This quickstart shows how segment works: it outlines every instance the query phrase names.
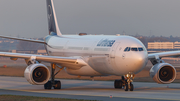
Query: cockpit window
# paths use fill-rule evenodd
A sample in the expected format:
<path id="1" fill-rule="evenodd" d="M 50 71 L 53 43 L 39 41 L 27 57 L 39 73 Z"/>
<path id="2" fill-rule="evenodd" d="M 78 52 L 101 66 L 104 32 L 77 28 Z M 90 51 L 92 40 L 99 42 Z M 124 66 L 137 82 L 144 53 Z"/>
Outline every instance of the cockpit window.
<path id="1" fill-rule="evenodd" d="M 130 47 L 127 47 L 123 50 L 126 51 L 130 51 Z"/>
<path id="2" fill-rule="evenodd" d="M 138 51 L 138 49 L 136 48 L 131 48 L 131 51 Z"/>
<path id="3" fill-rule="evenodd" d="M 143 47 L 137 47 L 139 48 L 133 47 L 127 47 L 123 50 L 126 52 L 131 51 L 144 51 Z"/>
<path id="4" fill-rule="evenodd" d="M 130 47 L 129 46 L 127 51 L 130 51 Z"/>
<path id="5" fill-rule="evenodd" d="M 123 50 L 126 51 L 127 51 L 129 47 L 127 47 Z"/>
<path id="6" fill-rule="evenodd" d="M 139 47 L 138 49 L 139 51 L 143 51 L 143 48 Z"/>

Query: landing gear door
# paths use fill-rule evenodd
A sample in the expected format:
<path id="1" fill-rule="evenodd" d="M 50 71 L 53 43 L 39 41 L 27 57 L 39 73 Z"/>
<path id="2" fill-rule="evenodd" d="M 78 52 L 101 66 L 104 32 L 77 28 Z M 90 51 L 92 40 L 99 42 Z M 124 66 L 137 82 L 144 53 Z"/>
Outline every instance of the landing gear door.
<path id="1" fill-rule="evenodd" d="M 112 48 L 110 56 L 110 58 L 115 58 L 115 54 L 118 47 L 120 43 L 115 43 Z"/>

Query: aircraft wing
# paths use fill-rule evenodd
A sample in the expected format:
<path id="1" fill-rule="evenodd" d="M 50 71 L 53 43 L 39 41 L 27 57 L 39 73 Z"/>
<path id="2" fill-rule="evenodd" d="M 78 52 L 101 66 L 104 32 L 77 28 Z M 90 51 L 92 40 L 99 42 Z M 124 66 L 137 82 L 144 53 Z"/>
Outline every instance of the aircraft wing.
<path id="1" fill-rule="evenodd" d="M 35 40 L 31 39 L 21 38 L 14 37 L 4 36 L 0 35 L 0 38 L 5 38 L 18 40 L 25 41 L 33 42 L 46 44 L 45 41 L 41 40 Z"/>
<path id="2" fill-rule="evenodd" d="M 14 58 L 18 58 L 29 59 L 33 59 L 38 61 L 42 61 L 46 62 L 59 64 L 63 67 L 74 69 L 77 69 L 82 67 L 83 66 L 87 65 L 81 57 L 66 57 L 50 56 L 40 55 L 28 54 L 16 53 L 4 52 L 0 52 L 0 56 Z"/>
<path id="3" fill-rule="evenodd" d="M 164 57 L 179 57 L 180 55 L 180 51 L 171 51 L 167 52 L 163 52 L 157 53 L 148 54 L 148 58 L 149 60 L 152 59 L 156 59 Z"/>

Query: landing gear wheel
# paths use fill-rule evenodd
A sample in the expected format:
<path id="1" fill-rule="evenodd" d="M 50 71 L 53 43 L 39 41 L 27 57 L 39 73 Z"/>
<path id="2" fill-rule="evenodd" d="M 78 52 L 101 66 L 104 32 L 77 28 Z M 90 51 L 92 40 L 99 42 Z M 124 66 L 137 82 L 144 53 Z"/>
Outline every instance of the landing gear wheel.
<path id="1" fill-rule="evenodd" d="M 44 89 L 51 89 L 52 86 L 51 81 L 49 81 L 45 84 L 44 85 Z"/>
<path id="2" fill-rule="evenodd" d="M 114 83 L 114 88 L 118 88 L 118 80 L 115 80 Z"/>
<path id="3" fill-rule="evenodd" d="M 130 82 L 130 89 L 129 87 L 130 91 L 131 91 L 135 90 L 134 89 L 133 83 L 132 85 Z"/>
<path id="4" fill-rule="evenodd" d="M 53 87 L 55 89 L 61 89 L 61 82 L 57 80 L 55 80 L 55 76 L 65 67 L 60 67 L 55 64 L 52 63 L 51 66 L 51 80 L 49 81 L 45 84 L 44 85 L 44 89 L 51 89 Z M 59 69 L 59 71 L 55 73 L 55 70 L 57 66 Z"/>
<path id="5" fill-rule="evenodd" d="M 128 84 L 125 84 L 124 89 L 126 91 L 128 91 Z"/>
<path id="6" fill-rule="evenodd" d="M 61 82 L 59 81 L 55 81 L 55 83 L 53 87 L 55 88 L 53 89 L 61 89 Z"/>
<path id="7" fill-rule="evenodd" d="M 116 88 L 117 90 L 117 88 L 121 89 L 122 87 L 122 81 L 120 80 L 115 80 L 114 83 L 114 88 Z"/>

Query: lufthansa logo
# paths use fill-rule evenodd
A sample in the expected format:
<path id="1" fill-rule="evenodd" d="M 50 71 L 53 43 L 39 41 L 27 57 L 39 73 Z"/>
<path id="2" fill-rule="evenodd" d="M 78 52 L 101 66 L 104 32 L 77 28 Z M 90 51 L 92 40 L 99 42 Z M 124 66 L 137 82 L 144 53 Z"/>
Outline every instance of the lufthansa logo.
<path id="1" fill-rule="evenodd" d="M 51 19 L 52 13 L 52 8 L 49 4 L 48 7 L 49 7 L 48 11 L 49 9 L 48 19 Z"/>

